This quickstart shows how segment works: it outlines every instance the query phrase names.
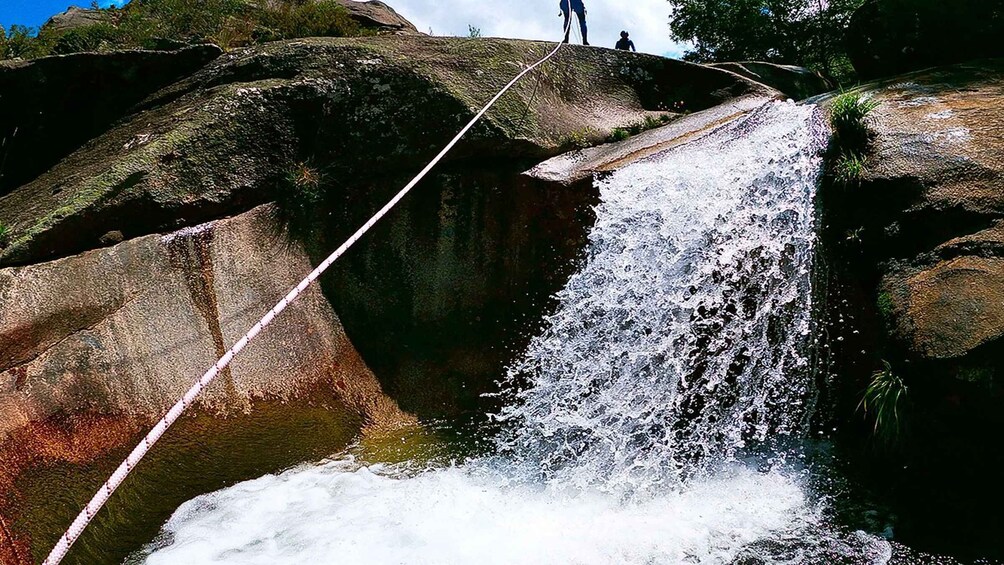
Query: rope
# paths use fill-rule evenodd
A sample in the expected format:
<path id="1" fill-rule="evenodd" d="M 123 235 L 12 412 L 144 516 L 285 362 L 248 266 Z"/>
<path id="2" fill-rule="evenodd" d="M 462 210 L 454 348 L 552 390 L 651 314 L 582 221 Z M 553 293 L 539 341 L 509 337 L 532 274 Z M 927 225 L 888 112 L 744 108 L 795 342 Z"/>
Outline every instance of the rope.
<path id="1" fill-rule="evenodd" d="M 553 50 L 537 62 L 522 71 L 494 96 L 427 166 L 423 169 L 393 198 L 283 298 L 215 363 L 162 418 L 119 466 L 79 514 L 53 548 L 42 565 L 58 565 L 98 512 L 148 452 L 209 384 L 230 364 L 232 360 L 335 262 L 401 201 L 453 148 L 461 139 L 487 112 L 497 101 L 526 75 L 552 58 L 563 47 L 560 41 Z M 573 18 L 569 18 L 569 23 L 565 30 L 566 34 Z M 572 0 L 568 0 L 570 12 Z"/>

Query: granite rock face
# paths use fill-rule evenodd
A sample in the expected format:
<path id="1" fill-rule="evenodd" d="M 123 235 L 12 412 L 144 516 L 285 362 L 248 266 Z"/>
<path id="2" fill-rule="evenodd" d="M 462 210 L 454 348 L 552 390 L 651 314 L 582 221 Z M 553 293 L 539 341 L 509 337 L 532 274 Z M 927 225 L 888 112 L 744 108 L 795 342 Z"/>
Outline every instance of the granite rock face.
<path id="1" fill-rule="evenodd" d="M 35 522 L 41 513 L 57 511 L 46 504 L 23 499 L 19 487 L 42 471 L 65 465 L 99 465 L 133 443 L 250 327 L 311 268 L 303 249 L 278 236 L 272 211 L 265 206 L 228 220 L 216 221 L 165 235 L 150 235 L 62 260 L 0 271 L 0 429 L 0 518 L 8 524 Z M 309 412 L 312 406 L 326 406 L 331 418 L 344 423 L 332 437 L 351 438 L 364 429 L 369 433 L 413 424 L 415 420 L 398 409 L 350 343 L 330 306 L 316 286 L 279 318 L 198 399 L 186 421 L 202 420 L 203 434 L 225 433 L 229 423 L 268 403 L 284 403 L 287 417 Z M 0 543 L 4 563 L 29 562 L 9 556 L 52 543 L 43 532 L 14 529 L 15 548 Z M 95 490 L 103 479 L 74 477 L 81 492 Z M 297 450 L 298 440 L 291 436 L 263 449 Z M 239 448 L 230 444 L 215 455 L 225 460 Z M 176 464 L 184 467 L 196 455 L 183 450 Z"/>

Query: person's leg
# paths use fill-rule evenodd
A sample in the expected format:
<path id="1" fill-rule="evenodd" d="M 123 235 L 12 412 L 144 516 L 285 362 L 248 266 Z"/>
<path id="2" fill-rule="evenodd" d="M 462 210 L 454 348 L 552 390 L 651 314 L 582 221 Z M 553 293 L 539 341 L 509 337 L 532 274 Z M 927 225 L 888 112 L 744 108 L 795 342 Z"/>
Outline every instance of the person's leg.
<path id="1" fill-rule="evenodd" d="M 577 12 L 580 25 L 581 33 L 583 41 L 583 45 L 589 45 L 588 38 L 588 33 L 586 21 L 586 17 L 584 11 Z"/>
<path id="2" fill-rule="evenodd" d="M 564 26 L 565 34 L 563 42 L 568 44 L 569 40 L 569 36 L 571 28 L 569 24 L 570 16 L 569 12 L 563 10 L 564 20 Z"/>

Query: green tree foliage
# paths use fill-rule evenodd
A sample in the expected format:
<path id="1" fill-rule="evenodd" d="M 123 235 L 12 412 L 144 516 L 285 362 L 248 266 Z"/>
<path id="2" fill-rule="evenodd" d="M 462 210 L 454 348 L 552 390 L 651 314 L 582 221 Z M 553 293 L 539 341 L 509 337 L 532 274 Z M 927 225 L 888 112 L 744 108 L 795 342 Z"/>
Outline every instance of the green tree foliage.
<path id="1" fill-rule="evenodd" d="M 0 32 L 0 59 L 36 57 L 77 52 L 143 48 L 154 49 L 185 44 L 212 42 L 226 49 L 268 41 L 316 36 L 355 36 L 370 33 L 353 20 L 342 6 L 332 0 L 135 0 L 122 8 L 103 10 L 106 21 L 67 30 L 55 30 L 45 25 L 38 31 L 14 25 L 8 33 Z"/>
<path id="2" fill-rule="evenodd" d="M 12 25 L 9 31 L 0 26 L 0 59 L 23 57 L 29 56 L 32 48 L 32 32 L 29 28 L 17 25 Z"/>
<path id="3" fill-rule="evenodd" d="M 843 78 L 851 71 L 843 44 L 844 37 L 853 13 L 865 0 L 668 0 L 673 8 L 671 32 L 674 39 L 692 43 L 694 47 L 684 57 L 689 60 L 699 62 L 743 61 L 754 60 L 801 65 L 814 69 L 830 77 Z"/>

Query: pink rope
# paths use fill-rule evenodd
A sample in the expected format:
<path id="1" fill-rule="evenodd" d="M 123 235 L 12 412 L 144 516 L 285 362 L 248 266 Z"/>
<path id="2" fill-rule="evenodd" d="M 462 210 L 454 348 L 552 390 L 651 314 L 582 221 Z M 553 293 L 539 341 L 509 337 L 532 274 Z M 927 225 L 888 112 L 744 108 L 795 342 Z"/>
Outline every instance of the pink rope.
<path id="1" fill-rule="evenodd" d="M 446 155 L 501 97 L 525 76 L 554 56 L 563 47 L 561 42 L 546 56 L 520 73 L 492 98 L 434 159 L 393 198 L 283 298 L 204 374 L 166 414 L 118 467 L 71 524 L 50 552 L 42 565 L 58 565 L 98 512 L 143 458 L 164 434 L 181 416 L 200 394 L 232 360 L 335 262 L 401 201 Z M 571 26 L 571 17 L 565 31 Z"/>

